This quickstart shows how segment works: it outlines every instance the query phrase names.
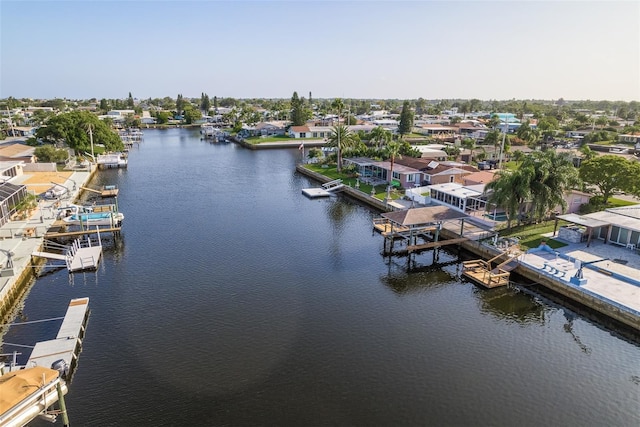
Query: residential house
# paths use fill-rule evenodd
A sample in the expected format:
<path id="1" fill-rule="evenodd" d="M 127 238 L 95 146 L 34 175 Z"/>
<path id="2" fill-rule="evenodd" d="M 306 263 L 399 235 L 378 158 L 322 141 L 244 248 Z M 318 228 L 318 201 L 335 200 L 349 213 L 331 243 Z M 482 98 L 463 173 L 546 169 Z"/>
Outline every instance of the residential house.
<path id="1" fill-rule="evenodd" d="M 432 137 L 431 138 L 452 140 L 458 132 L 458 128 L 454 126 L 446 126 L 439 124 L 427 124 L 429 125 L 413 126 L 413 132 Z"/>
<path id="2" fill-rule="evenodd" d="M 13 134 L 9 136 L 19 137 L 23 137 L 27 138 L 32 137 L 34 136 L 37 129 L 36 127 L 24 126 L 25 127 L 19 126 L 12 126 L 8 131 L 9 134 Z"/>
<path id="3" fill-rule="evenodd" d="M 463 163 L 447 161 L 441 162 L 425 159 L 419 159 L 408 157 L 396 158 L 396 163 L 413 168 L 421 172 L 421 178 L 418 184 L 429 185 L 453 182 L 462 183 L 462 177 L 478 171 L 475 167 Z"/>
<path id="4" fill-rule="evenodd" d="M 467 186 L 486 184 L 492 181 L 495 177 L 495 170 L 482 170 L 480 171 L 471 173 L 462 177 L 462 185 Z"/>
<path id="5" fill-rule="evenodd" d="M 6 144 L 0 145 L 0 161 L 20 161 L 26 163 L 33 163 L 37 160 L 34 154 L 35 150 L 35 147 L 30 146 L 23 144 L 17 143 L 12 144 Z"/>
<path id="6" fill-rule="evenodd" d="M 413 189 L 408 189 L 404 195 L 419 203 L 427 205 L 430 204 L 437 204 L 449 207 L 469 215 L 480 216 L 484 215 L 487 207 L 486 196 L 483 192 L 485 185 L 464 186 L 457 183 L 445 183 L 418 187 Z"/>
<path id="7" fill-rule="evenodd" d="M 623 134 L 618 136 L 618 142 L 637 145 L 635 144 L 640 144 L 640 134 L 634 134 L 636 133 L 632 134 Z"/>

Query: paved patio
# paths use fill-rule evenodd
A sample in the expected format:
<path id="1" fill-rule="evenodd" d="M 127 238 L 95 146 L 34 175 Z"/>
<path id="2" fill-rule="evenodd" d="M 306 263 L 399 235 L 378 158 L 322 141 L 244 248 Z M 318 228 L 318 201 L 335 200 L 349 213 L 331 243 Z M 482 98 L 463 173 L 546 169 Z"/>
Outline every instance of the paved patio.
<path id="1" fill-rule="evenodd" d="M 560 282 L 586 291 L 608 301 L 624 307 L 636 315 L 640 315 L 640 261 L 640 255 L 636 252 L 616 245 L 606 244 L 602 241 L 596 240 L 587 248 L 585 243 L 570 244 L 555 250 L 560 254 L 568 256 L 585 263 L 601 260 L 590 265 L 595 268 L 583 267 L 583 278 L 588 280 L 585 285 L 577 286 L 569 283 L 570 278 L 574 276 L 578 269 L 578 264 L 549 252 L 528 253 L 521 256 L 521 263 L 534 269 Z"/>

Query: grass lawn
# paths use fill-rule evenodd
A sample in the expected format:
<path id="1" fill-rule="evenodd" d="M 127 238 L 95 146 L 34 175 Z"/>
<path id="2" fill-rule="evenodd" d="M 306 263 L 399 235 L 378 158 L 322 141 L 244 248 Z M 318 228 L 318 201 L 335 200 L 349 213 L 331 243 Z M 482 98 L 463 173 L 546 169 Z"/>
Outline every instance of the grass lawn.
<path id="1" fill-rule="evenodd" d="M 254 137 L 246 138 L 244 141 L 251 144 L 257 144 L 269 142 L 295 142 L 295 139 L 285 135 L 275 135 L 277 136 L 263 137 L 258 136 Z"/>
<path id="2" fill-rule="evenodd" d="M 631 201 L 630 201 L 614 198 L 613 197 L 608 199 L 607 208 L 619 207 L 635 205 L 639 203 Z"/>
<path id="3" fill-rule="evenodd" d="M 500 233 L 500 237 L 517 237 L 520 239 L 519 244 L 524 249 L 531 249 L 539 246 L 540 242 L 545 239 L 547 245 L 554 249 L 562 247 L 568 244 L 548 238 L 542 235 L 548 233 L 552 233 L 554 229 L 554 220 L 536 224 L 512 227 L 511 230 L 502 230 Z M 563 225 L 567 224 L 567 222 L 560 220 L 558 223 L 558 228 Z"/>
<path id="4" fill-rule="evenodd" d="M 316 164 L 308 164 L 304 166 L 310 170 L 323 175 L 333 180 L 336 179 L 341 179 L 345 185 L 355 188 L 358 181 L 358 179 L 343 173 L 338 173 L 335 165 L 329 166 L 328 168 L 324 168 L 320 165 Z M 375 193 L 374 197 L 382 201 L 386 196 L 386 186 L 382 185 L 379 185 L 374 188 Z M 360 182 L 359 185 L 359 190 L 368 195 L 371 195 L 372 187 L 371 185 Z M 395 200 L 403 197 L 404 192 L 396 190 L 391 192 L 391 198 Z"/>

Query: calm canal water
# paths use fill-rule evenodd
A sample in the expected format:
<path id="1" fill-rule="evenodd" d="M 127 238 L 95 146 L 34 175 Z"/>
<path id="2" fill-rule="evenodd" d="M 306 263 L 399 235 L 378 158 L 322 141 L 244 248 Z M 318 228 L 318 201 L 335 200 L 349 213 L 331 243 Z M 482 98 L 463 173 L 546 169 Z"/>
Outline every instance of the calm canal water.
<path id="1" fill-rule="evenodd" d="M 482 290 L 460 279 L 458 255 L 442 251 L 434 267 L 430 251 L 415 258 L 420 268 L 408 273 L 406 259 L 381 257 L 382 237 L 372 233 L 371 220 L 377 213 L 344 197 L 314 200 L 303 197 L 301 188 L 318 185 L 293 172 L 299 150 L 248 151 L 233 144 L 212 144 L 200 140 L 197 130 L 145 130 L 145 141 L 131 153 L 128 170 L 103 171 L 93 184 L 118 184 L 120 191 L 119 204 L 126 217 L 122 239 L 110 242 L 98 273 L 76 274 L 71 282 L 64 270 L 39 278 L 32 289 L 19 316 L 24 320 L 61 316 L 71 298 L 89 296 L 92 312 L 79 364 L 66 399 L 72 426 L 290 425 L 321 426 L 488 425 L 507 426 L 586 425 L 640 425 L 640 346 L 546 300 L 515 289 Z M 11 328 L 5 341 L 28 344 L 55 336 L 59 322 Z"/>

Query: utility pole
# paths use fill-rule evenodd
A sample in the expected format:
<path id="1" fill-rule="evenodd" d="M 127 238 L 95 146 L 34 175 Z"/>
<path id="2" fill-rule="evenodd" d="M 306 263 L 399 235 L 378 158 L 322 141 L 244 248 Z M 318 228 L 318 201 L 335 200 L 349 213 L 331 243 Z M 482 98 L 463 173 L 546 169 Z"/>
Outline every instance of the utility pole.
<path id="1" fill-rule="evenodd" d="M 92 124 L 88 124 L 87 127 L 90 138 L 91 146 L 91 150 L 92 162 L 95 162 L 94 149 L 93 141 L 92 128 Z"/>

